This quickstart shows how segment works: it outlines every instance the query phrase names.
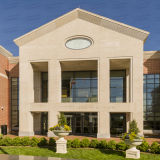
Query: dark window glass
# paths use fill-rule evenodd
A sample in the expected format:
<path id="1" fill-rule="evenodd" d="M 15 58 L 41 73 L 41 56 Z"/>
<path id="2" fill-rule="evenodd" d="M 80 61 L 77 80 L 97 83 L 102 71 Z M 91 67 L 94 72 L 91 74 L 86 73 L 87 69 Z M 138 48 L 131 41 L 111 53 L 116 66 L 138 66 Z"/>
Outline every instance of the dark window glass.
<path id="1" fill-rule="evenodd" d="M 110 102 L 126 102 L 126 71 L 124 70 L 121 70 L 117 71 L 110 71 Z"/>
<path id="2" fill-rule="evenodd" d="M 11 80 L 11 130 L 13 130 L 16 128 L 14 127 L 19 127 L 19 78 L 12 77 Z"/>
<path id="3" fill-rule="evenodd" d="M 85 72 L 80 71 L 70 72 L 64 72 L 66 71 L 62 72 L 62 84 L 61 82 L 62 88 L 62 92 L 61 96 L 62 98 L 62 102 L 97 102 L 97 71 L 83 71 Z"/>
<path id="4" fill-rule="evenodd" d="M 42 102 L 48 102 L 48 72 L 42 72 L 41 77 L 42 75 Z"/>
<path id="5" fill-rule="evenodd" d="M 144 129 L 147 130 L 159 130 L 160 128 L 160 124 L 159 126 L 158 121 L 160 121 L 160 78 L 159 80 L 160 76 L 159 74 L 146 74 L 148 75 L 143 75 L 144 79 L 145 80 L 143 81 L 147 83 L 145 84 L 144 82 L 143 92 L 143 102 L 144 108 L 143 106 L 144 116 Z"/>

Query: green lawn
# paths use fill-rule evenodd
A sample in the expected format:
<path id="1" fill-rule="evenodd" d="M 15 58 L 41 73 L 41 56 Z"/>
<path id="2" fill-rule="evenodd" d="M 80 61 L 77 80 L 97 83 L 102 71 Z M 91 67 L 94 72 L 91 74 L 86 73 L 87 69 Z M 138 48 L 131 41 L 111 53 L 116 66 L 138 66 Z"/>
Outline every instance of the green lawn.
<path id="1" fill-rule="evenodd" d="M 67 154 L 59 154 L 55 153 L 55 148 L 47 147 L 48 148 L 32 147 L 0 147 L 0 154 L 4 154 L 19 155 L 28 155 L 35 156 L 50 157 L 54 157 L 69 158 L 78 159 L 97 160 L 101 160 L 105 159 L 109 160 L 128 160 L 126 159 L 125 156 L 125 152 L 117 151 L 106 150 L 100 149 L 68 149 L 67 148 L 68 152 Z M 160 160 L 160 155 L 152 154 L 147 154 L 141 153 L 141 157 L 140 160 Z M 132 159 L 127 159 L 130 160 Z"/>

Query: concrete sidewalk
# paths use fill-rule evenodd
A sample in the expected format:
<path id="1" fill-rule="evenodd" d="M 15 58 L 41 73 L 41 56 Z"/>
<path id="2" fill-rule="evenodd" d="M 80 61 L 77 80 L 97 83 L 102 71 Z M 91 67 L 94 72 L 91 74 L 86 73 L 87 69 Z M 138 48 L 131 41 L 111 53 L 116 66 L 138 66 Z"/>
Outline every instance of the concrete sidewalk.
<path id="1" fill-rule="evenodd" d="M 31 156 L 17 155 L 8 155 L 0 154 L 0 160 L 77 160 L 75 159 L 71 159 L 63 158 L 49 157 Z"/>

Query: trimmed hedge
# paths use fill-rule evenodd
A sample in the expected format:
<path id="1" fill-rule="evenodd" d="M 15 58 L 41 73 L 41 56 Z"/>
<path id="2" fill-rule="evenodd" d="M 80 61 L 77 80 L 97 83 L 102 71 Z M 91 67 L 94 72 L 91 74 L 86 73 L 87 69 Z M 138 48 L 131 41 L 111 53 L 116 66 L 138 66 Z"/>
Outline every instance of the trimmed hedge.
<path id="1" fill-rule="evenodd" d="M 129 146 L 124 143 L 126 142 L 121 141 L 118 143 L 117 144 L 114 140 L 110 140 L 107 144 L 107 141 L 106 140 L 102 140 L 98 141 L 97 139 L 93 139 L 90 141 L 89 139 L 85 138 L 80 141 L 77 137 L 76 139 L 72 140 L 67 140 L 67 148 L 72 148 L 70 147 L 77 148 L 83 147 L 97 148 L 104 149 L 121 150 L 125 151 L 125 150 L 129 149 Z M 52 137 L 49 138 L 49 142 L 45 137 L 43 137 L 39 139 L 35 137 L 34 136 L 31 140 L 29 137 L 25 137 L 21 138 L 20 137 L 16 137 L 12 139 L 10 137 L 6 137 L 2 139 L 0 137 L 0 146 L 30 146 L 34 147 L 39 146 L 56 146 L 56 140 Z M 153 142 L 150 147 L 147 141 L 143 141 L 141 145 L 137 146 L 137 150 L 138 149 L 143 152 L 145 152 L 158 153 L 160 154 L 160 144 L 159 146 L 158 142 Z"/>
<path id="2" fill-rule="evenodd" d="M 107 149 L 108 145 L 106 141 L 107 140 L 101 140 L 99 143 L 98 148 L 103 149 Z"/>
<path id="3" fill-rule="evenodd" d="M 38 145 L 39 146 L 47 146 L 48 144 L 48 140 L 46 138 L 42 137 L 43 138 L 40 138 Z"/>
<path id="4" fill-rule="evenodd" d="M 12 146 L 22 146 L 22 142 L 20 137 L 15 137 L 12 141 Z"/>
<path id="5" fill-rule="evenodd" d="M 68 139 L 70 140 L 67 140 L 67 148 L 71 148 L 72 144 L 72 140 Z"/>
<path id="6" fill-rule="evenodd" d="M 149 149 L 150 148 L 148 142 L 147 141 L 143 141 L 141 145 L 137 146 L 137 150 L 138 149 L 143 152 L 147 152 Z"/>
<path id="7" fill-rule="evenodd" d="M 106 148 L 111 149 L 113 149 L 111 150 L 116 149 L 116 142 L 114 140 L 110 140 L 108 143 L 108 147 Z"/>
<path id="8" fill-rule="evenodd" d="M 81 147 L 84 147 L 82 148 L 86 147 L 85 148 L 91 146 L 90 145 L 90 140 L 86 138 L 82 139 L 81 143 Z"/>
<path id="9" fill-rule="evenodd" d="M 75 138 L 72 142 L 71 146 L 74 148 L 80 148 L 81 144 L 80 145 L 80 140 L 77 138 Z"/>
<path id="10" fill-rule="evenodd" d="M 91 148 L 98 148 L 99 144 L 99 141 L 96 139 L 92 139 L 90 145 Z"/>
<path id="11" fill-rule="evenodd" d="M 56 139 L 55 141 L 54 137 L 50 137 L 49 140 L 49 146 L 55 146 L 56 144 Z"/>

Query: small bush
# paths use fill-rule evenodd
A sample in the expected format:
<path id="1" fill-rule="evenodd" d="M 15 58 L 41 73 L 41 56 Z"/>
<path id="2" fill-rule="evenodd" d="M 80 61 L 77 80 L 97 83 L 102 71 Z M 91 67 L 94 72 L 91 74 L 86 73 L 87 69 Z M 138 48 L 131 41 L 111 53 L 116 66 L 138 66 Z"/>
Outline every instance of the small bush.
<path id="1" fill-rule="evenodd" d="M 158 145 L 157 149 L 158 151 L 156 152 L 160 154 L 160 145 Z"/>
<path id="2" fill-rule="evenodd" d="M 121 150 L 125 151 L 127 147 L 126 143 L 122 141 L 120 141 L 120 142 L 116 144 L 116 148 L 117 150 Z"/>
<path id="3" fill-rule="evenodd" d="M 0 146 L 2 146 L 2 139 L 0 139 Z"/>
<path id="4" fill-rule="evenodd" d="M 10 137 L 6 137 L 2 139 L 2 145 L 5 146 L 11 146 L 12 144 L 12 139 Z"/>
<path id="5" fill-rule="evenodd" d="M 31 144 L 29 144 L 33 147 L 38 146 L 39 140 L 38 138 L 34 137 L 31 139 Z"/>
<path id="6" fill-rule="evenodd" d="M 22 145 L 25 146 L 29 146 L 31 142 L 30 138 L 28 137 L 23 137 L 21 140 Z"/>
<path id="7" fill-rule="evenodd" d="M 40 138 L 38 145 L 39 146 L 47 146 L 48 144 L 48 140 L 46 138 L 42 137 L 43 138 Z"/>
<path id="8" fill-rule="evenodd" d="M 147 141 L 143 141 L 141 145 L 137 146 L 137 150 L 138 149 L 143 152 L 147 152 L 149 148 L 149 145 Z"/>
<path id="9" fill-rule="evenodd" d="M 3 139 L 3 134 L 0 134 L 0 139 Z"/>
<path id="10" fill-rule="evenodd" d="M 19 137 L 15 137 L 12 141 L 12 146 L 21 146 L 22 145 L 21 138 Z"/>
<path id="11" fill-rule="evenodd" d="M 55 146 L 56 142 L 54 138 L 55 137 L 50 137 L 49 140 L 49 146 Z"/>
<path id="12" fill-rule="evenodd" d="M 151 145 L 150 149 L 152 153 L 157 153 L 158 151 L 158 147 L 159 149 L 158 145 L 159 147 L 158 142 L 153 142 Z"/>
<path id="13" fill-rule="evenodd" d="M 80 146 L 80 140 L 77 138 L 75 138 L 72 142 L 72 144 L 71 144 L 73 148 L 79 148 Z"/>
<path id="14" fill-rule="evenodd" d="M 107 140 L 101 140 L 99 143 L 99 144 L 98 148 L 102 149 L 106 149 L 108 146 L 107 142 L 105 141 Z"/>
<path id="15" fill-rule="evenodd" d="M 116 149 L 116 142 L 114 140 L 110 140 L 108 143 L 108 147 L 106 148 L 113 149 L 111 150 Z"/>
<path id="16" fill-rule="evenodd" d="M 92 139 L 90 145 L 91 148 L 98 148 L 99 142 L 97 139 Z"/>
<path id="17" fill-rule="evenodd" d="M 81 143 L 81 147 L 86 147 L 84 148 L 89 147 L 90 143 L 90 140 L 87 138 L 83 138 L 85 139 L 82 139 Z"/>
<path id="18" fill-rule="evenodd" d="M 67 148 L 71 148 L 72 140 L 68 139 L 70 140 L 67 140 Z"/>

